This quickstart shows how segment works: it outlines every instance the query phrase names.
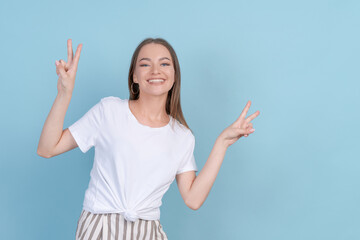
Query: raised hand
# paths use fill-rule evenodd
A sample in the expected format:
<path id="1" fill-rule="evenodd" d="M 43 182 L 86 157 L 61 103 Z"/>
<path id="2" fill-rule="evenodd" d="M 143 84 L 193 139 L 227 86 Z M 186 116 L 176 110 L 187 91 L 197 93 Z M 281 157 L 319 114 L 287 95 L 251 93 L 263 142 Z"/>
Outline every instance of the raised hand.
<path id="1" fill-rule="evenodd" d="M 245 107 L 237 120 L 223 131 L 220 135 L 221 138 L 225 143 L 227 147 L 231 145 L 237 141 L 240 137 L 244 136 L 246 137 L 255 131 L 255 129 L 253 129 L 253 124 L 250 122 L 257 117 L 260 113 L 261 112 L 257 111 L 245 119 L 245 117 L 250 107 L 252 101 L 248 101 Z"/>
<path id="2" fill-rule="evenodd" d="M 57 85 L 57 88 L 59 93 L 61 92 L 72 93 L 72 92 L 74 88 L 75 80 L 80 54 L 82 48 L 82 44 L 79 44 L 76 51 L 75 56 L 73 54 L 72 44 L 72 40 L 68 38 L 67 42 L 68 58 L 66 63 L 62 58 L 59 62 L 57 59 L 55 63 L 56 67 L 56 72 L 59 77 Z"/>

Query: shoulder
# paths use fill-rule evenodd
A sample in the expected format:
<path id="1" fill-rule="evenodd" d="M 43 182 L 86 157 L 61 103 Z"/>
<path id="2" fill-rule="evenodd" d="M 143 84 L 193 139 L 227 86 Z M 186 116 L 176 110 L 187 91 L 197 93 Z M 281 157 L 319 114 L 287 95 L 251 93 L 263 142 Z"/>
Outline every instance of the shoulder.
<path id="1" fill-rule="evenodd" d="M 101 98 L 101 100 L 100 101 L 104 103 L 117 103 L 125 101 L 125 100 L 115 96 L 109 96 Z"/>
<path id="2" fill-rule="evenodd" d="M 181 139 L 186 142 L 190 141 L 195 141 L 195 137 L 190 129 L 185 126 L 178 121 L 177 119 L 173 118 L 172 119 L 174 122 L 174 129 L 180 139 Z"/>
<path id="3" fill-rule="evenodd" d="M 190 130 L 189 128 L 186 136 L 187 140 L 188 141 L 192 144 L 190 145 L 195 144 L 195 137 L 191 131 Z"/>
<path id="4" fill-rule="evenodd" d="M 98 102 L 103 106 L 101 107 L 108 108 L 113 108 L 120 107 L 124 107 L 127 100 L 128 99 L 122 99 L 118 97 L 114 96 L 106 96 L 108 97 L 104 97 Z"/>

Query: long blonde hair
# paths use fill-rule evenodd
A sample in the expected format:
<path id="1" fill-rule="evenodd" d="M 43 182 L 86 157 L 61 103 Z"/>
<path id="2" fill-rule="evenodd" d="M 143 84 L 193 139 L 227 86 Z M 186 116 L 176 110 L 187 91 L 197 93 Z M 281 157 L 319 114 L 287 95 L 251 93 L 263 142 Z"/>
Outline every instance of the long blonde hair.
<path id="1" fill-rule="evenodd" d="M 131 90 L 131 86 L 133 83 L 133 76 L 135 69 L 137 59 L 140 51 L 143 46 L 147 44 L 152 43 L 160 44 L 166 47 L 169 51 L 171 55 L 175 72 L 175 79 L 173 87 L 169 90 L 166 102 L 166 110 L 167 114 L 171 116 L 178 121 L 192 132 L 185 119 L 183 115 L 180 100 L 180 94 L 181 80 L 180 67 L 177 56 L 174 50 L 170 44 L 165 40 L 161 38 L 146 38 L 138 45 L 133 54 L 129 70 L 128 81 L 129 93 L 130 95 L 129 100 L 137 100 L 139 97 L 139 91 L 134 90 L 138 93 L 133 94 Z M 138 88 L 138 84 L 134 84 L 134 86 Z"/>

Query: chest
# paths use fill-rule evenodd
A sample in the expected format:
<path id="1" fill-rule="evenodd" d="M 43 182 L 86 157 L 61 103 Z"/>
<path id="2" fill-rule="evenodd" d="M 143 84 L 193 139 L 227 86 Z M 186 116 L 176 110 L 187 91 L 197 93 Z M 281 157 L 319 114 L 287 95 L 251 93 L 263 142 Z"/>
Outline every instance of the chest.
<path id="1" fill-rule="evenodd" d="M 145 174 L 150 172 L 165 173 L 172 177 L 176 172 L 182 158 L 182 150 L 177 138 L 169 131 L 149 131 L 133 126 L 130 124 L 125 124 L 121 125 L 116 125 L 107 129 L 103 129 L 100 135 L 101 139 L 101 146 L 102 152 L 108 156 L 106 161 L 110 161 L 119 168 L 127 169 L 128 172 L 138 173 L 142 171 Z"/>

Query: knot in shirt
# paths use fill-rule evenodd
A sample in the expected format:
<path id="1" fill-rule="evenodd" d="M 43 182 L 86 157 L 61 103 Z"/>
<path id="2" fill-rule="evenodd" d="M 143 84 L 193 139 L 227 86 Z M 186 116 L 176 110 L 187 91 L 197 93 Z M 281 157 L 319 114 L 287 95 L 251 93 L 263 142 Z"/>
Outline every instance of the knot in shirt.
<path id="1" fill-rule="evenodd" d="M 128 221 L 130 221 L 135 222 L 139 217 L 135 211 L 131 210 L 125 210 L 124 214 L 124 218 Z"/>

